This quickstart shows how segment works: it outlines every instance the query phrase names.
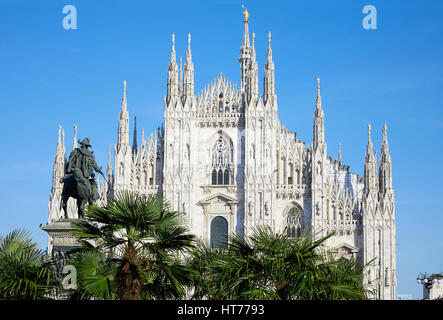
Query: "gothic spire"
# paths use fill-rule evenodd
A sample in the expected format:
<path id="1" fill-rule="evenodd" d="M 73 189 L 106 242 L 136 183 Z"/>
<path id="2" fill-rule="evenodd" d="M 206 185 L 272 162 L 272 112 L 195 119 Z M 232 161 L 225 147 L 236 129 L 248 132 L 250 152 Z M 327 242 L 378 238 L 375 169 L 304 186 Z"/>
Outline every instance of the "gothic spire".
<path id="1" fill-rule="evenodd" d="M 324 115 L 321 102 L 320 89 L 320 79 L 318 76 L 317 81 L 317 87 L 316 108 L 314 114 L 314 122 L 313 143 L 313 148 L 317 148 L 318 145 L 321 144 L 325 143 L 324 136 Z"/>
<path id="2" fill-rule="evenodd" d="M 243 42 L 243 47 L 247 48 L 248 47 L 250 46 L 249 37 L 249 33 L 248 22 L 249 14 L 246 8 L 243 12 L 244 18 L 243 22 L 244 22 Z"/>
<path id="3" fill-rule="evenodd" d="M 117 146 L 118 150 L 124 145 L 129 145 L 129 114 L 127 110 L 126 89 L 126 80 L 124 80 L 123 83 L 123 96 L 121 105 L 121 109 L 119 114 L 118 135 L 118 142 Z"/>
<path id="4" fill-rule="evenodd" d="M 133 149 L 133 153 L 136 153 L 137 151 L 138 146 L 137 143 L 137 134 L 136 119 L 136 115 L 134 118 L 134 128 L 133 139 L 133 143 L 132 147 Z"/>
<path id="5" fill-rule="evenodd" d="M 249 74 L 247 78 L 247 91 L 248 95 L 247 98 L 248 102 L 252 99 L 258 99 L 259 94 L 258 89 L 259 86 L 258 81 L 258 65 L 256 60 L 255 41 L 255 33 L 252 33 L 252 38 L 251 57 L 249 69 Z"/>
<path id="6" fill-rule="evenodd" d="M 317 92 L 316 103 L 315 116 L 318 117 L 324 117 L 324 113 L 322 107 L 322 103 L 320 91 L 320 79 L 321 78 L 317 77 Z"/>
<path id="7" fill-rule="evenodd" d="M 268 42 L 267 59 L 265 65 L 264 86 L 264 101 L 265 103 L 271 98 L 275 96 L 275 86 L 274 63 L 272 58 L 271 37 L 271 32 L 269 32 L 268 35 Z"/>
<path id="8" fill-rule="evenodd" d="M 373 152 L 373 145 L 371 139 L 371 126 L 372 125 L 368 124 L 368 134 L 367 149 L 365 158 L 364 171 L 364 182 L 365 194 L 368 195 L 371 191 L 376 192 L 378 187 L 377 178 L 377 163 L 375 154 Z"/>
<path id="9" fill-rule="evenodd" d="M 379 163 L 379 184 L 380 194 L 382 195 L 388 190 L 392 190 L 392 168 L 391 157 L 389 153 L 389 150 L 387 136 L 387 126 L 385 123 L 383 129 L 383 134 L 381 152 Z"/>
<path id="10" fill-rule="evenodd" d="M 58 140 L 56 150 L 56 154 L 54 158 L 53 167 L 53 176 L 52 193 L 57 191 L 61 191 L 62 187 L 62 184 L 60 184 L 60 178 L 64 177 L 65 161 L 65 152 L 64 135 L 64 131 L 61 125 L 59 125 L 58 130 Z"/>
<path id="11" fill-rule="evenodd" d="M 122 110 L 127 110 L 127 106 L 126 91 L 126 80 L 124 80 L 123 83 L 123 93 L 122 102 L 121 104 Z"/>
<path id="12" fill-rule="evenodd" d="M 248 26 L 249 20 L 249 14 L 246 8 L 243 12 L 244 18 L 243 22 L 244 22 L 243 38 L 242 45 L 240 49 L 240 55 L 239 59 L 241 71 L 241 91 L 244 92 L 246 91 L 248 73 L 249 71 L 251 56 L 251 49 L 249 39 L 249 30 Z"/>
<path id="13" fill-rule="evenodd" d="M 188 45 L 187 50 L 186 61 L 184 67 L 184 97 L 192 97 L 194 94 L 194 66 L 192 61 L 191 42 L 191 34 L 189 33 L 187 38 L 188 40 Z"/>
<path id="14" fill-rule="evenodd" d="M 367 151 L 366 155 L 367 161 L 372 161 L 374 156 L 373 151 L 373 145 L 371 139 L 371 126 L 372 125 L 368 124 L 368 136 L 367 147 Z"/>
<path id="15" fill-rule="evenodd" d="M 272 63 L 273 66 L 272 54 L 271 41 L 271 32 L 268 32 L 268 42 L 267 57 L 267 61 L 268 69 Z"/>
<path id="16" fill-rule="evenodd" d="M 188 43 L 187 50 L 186 63 L 188 64 L 192 63 L 192 59 L 191 44 L 191 34 L 189 33 L 187 37 Z"/>
<path id="17" fill-rule="evenodd" d="M 175 64 L 176 64 L 176 59 L 175 42 L 175 35 L 176 34 L 172 33 L 172 42 L 170 58 L 170 65 Z"/>
<path id="18" fill-rule="evenodd" d="M 177 97 L 179 94 L 178 71 L 177 63 L 176 63 L 175 40 L 175 36 L 173 32 L 172 37 L 172 44 L 170 62 L 168 68 L 167 91 L 167 97 L 166 102 L 169 103 L 173 97 Z"/>

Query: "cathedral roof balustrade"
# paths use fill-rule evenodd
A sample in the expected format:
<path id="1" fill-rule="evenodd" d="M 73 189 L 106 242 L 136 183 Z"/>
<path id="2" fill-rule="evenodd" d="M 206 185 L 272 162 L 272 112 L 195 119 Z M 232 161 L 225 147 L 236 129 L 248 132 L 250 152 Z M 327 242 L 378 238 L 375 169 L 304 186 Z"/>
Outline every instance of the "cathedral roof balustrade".
<path id="1" fill-rule="evenodd" d="M 282 198 L 289 198 L 300 197 L 304 195 L 308 195 L 308 190 L 309 190 L 306 185 L 300 185 L 280 184 L 282 185 L 277 185 L 276 188 L 277 198 L 281 197 Z"/>

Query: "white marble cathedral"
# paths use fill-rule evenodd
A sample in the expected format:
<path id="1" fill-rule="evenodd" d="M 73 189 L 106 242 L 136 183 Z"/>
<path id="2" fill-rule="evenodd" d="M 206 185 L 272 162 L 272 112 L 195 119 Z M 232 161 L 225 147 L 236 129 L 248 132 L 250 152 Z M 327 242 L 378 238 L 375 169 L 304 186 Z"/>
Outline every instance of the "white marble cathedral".
<path id="1" fill-rule="evenodd" d="M 259 81 L 253 32 L 250 41 L 247 11 L 245 9 L 243 39 L 239 58 L 241 73 L 241 83 L 239 88 L 220 74 L 197 96 L 194 92 L 194 69 L 189 34 L 185 65 L 177 65 L 173 34 L 170 62 L 168 67 L 167 92 L 164 101 L 164 122 L 158 132 L 145 139 L 144 134 L 138 146 L 135 124 L 132 147 L 129 143 L 129 118 L 126 95 L 126 81 L 118 122 L 118 139 L 114 149 L 114 171 L 111 164 L 111 153 L 108 160 L 107 177 L 109 185 L 103 180 L 99 181 L 100 199 L 98 204 L 103 204 L 119 190 L 131 190 L 143 194 L 163 194 L 175 209 L 187 215 L 191 232 L 208 241 L 215 247 L 221 245 L 219 239 L 229 233 L 238 232 L 248 236 L 257 225 L 268 225 L 276 232 L 285 232 L 293 236 L 304 229 L 312 229 L 318 238 L 332 231 L 337 232 L 326 244 L 341 257 L 355 258 L 361 263 L 366 263 L 375 258 L 375 262 L 368 270 L 365 281 L 375 285 L 378 292 L 374 299 L 396 299 L 396 238 L 394 193 L 392 186 L 391 159 L 388 148 L 386 124 L 383 129 L 383 139 L 377 173 L 377 161 L 371 140 L 371 129 L 369 125 L 366 156 L 364 160 L 364 178 L 349 172 L 349 167 L 341 163 L 341 154 L 338 160 L 328 157 L 319 79 L 317 79 L 317 92 L 311 148 L 304 142 L 297 139 L 296 133 L 288 131 L 279 121 L 270 32 L 268 36 L 267 58 L 264 69 L 263 93 L 259 94 Z M 59 220 L 62 215 L 59 205 L 62 185 L 57 182 L 62 175 L 66 159 L 64 136 L 59 127 L 59 139 L 54 163 L 53 182 L 49 205 L 49 223 Z M 76 204 L 72 198 L 68 205 L 69 217 L 76 218 Z M 49 236 L 49 250 L 54 245 Z"/>

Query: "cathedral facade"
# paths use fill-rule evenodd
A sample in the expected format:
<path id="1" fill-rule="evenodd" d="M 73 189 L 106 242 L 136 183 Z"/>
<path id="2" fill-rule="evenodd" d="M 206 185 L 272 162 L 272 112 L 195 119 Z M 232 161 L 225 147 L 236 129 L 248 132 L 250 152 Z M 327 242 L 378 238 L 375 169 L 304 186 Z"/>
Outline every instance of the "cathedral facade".
<path id="1" fill-rule="evenodd" d="M 394 193 L 392 186 L 391 158 L 389 153 L 386 124 L 383 129 L 383 139 L 378 163 L 371 140 L 371 128 L 368 124 L 368 137 L 363 178 L 349 171 L 349 166 L 328 156 L 319 78 L 314 108 L 313 139 L 310 145 L 298 139 L 295 133 L 287 130 L 279 120 L 270 32 L 268 36 L 267 58 L 264 68 L 263 92 L 259 93 L 259 79 L 254 42 L 255 34 L 250 37 L 248 15 L 245 10 L 243 37 L 239 59 L 241 73 L 240 86 L 234 85 L 221 73 L 197 95 L 194 89 L 194 70 L 191 48 L 191 38 L 189 34 L 185 65 L 177 64 L 173 34 L 167 77 L 166 95 L 164 99 L 164 120 L 157 132 L 141 139 L 138 144 L 135 123 L 132 145 L 130 141 L 129 116 L 126 95 L 126 81 L 123 85 L 123 96 L 118 121 L 118 136 L 114 151 L 114 166 L 109 155 L 106 181 L 99 180 L 100 204 L 105 204 L 118 190 L 130 190 L 144 195 L 161 194 L 169 201 L 173 208 L 185 214 L 192 233 L 209 241 L 212 247 L 223 247 L 222 237 L 235 232 L 250 236 L 256 226 L 267 225 L 275 232 L 284 232 L 293 237 L 303 230 L 312 230 L 317 238 L 334 231 L 335 235 L 327 240 L 327 247 L 339 256 L 356 259 L 363 264 L 375 259 L 365 274 L 365 282 L 373 284 L 377 288 L 376 299 L 396 299 L 396 238 Z M 63 176 L 66 156 L 63 130 L 59 127 L 59 139 L 54 163 L 53 182 L 49 205 L 49 222 L 57 221 L 62 215 L 59 203 L 62 187 L 58 181 Z M 76 218 L 76 200 L 70 199 L 68 205 L 69 218 Z M 77 148 L 75 136 L 73 148 Z M 49 238 L 49 250 L 53 246 Z"/>

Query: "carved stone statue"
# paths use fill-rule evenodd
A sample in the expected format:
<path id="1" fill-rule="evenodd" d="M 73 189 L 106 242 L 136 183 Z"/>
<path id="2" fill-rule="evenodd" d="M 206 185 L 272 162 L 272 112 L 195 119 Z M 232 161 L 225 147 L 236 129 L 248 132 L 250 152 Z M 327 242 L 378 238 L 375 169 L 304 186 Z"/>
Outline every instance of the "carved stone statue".
<path id="1" fill-rule="evenodd" d="M 70 155 L 65 170 L 65 176 L 59 180 L 64 184 L 62 194 L 62 207 L 64 211 L 65 218 L 67 218 L 67 202 L 70 196 L 77 199 L 78 212 L 79 218 L 83 217 L 84 210 L 86 203 L 93 204 L 99 197 L 94 171 L 103 175 L 103 173 L 96 163 L 93 151 L 88 150 L 88 147 L 91 147 L 88 137 L 78 143 L 82 146 L 73 150 Z"/>
<path id="2" fill-rule="evenodd" d="M 254 210 L 252 201 L 249 201 L 248 207 L 249 215 L 250 216 L 254 215 L 253 214 L 253 210 Z"/>

